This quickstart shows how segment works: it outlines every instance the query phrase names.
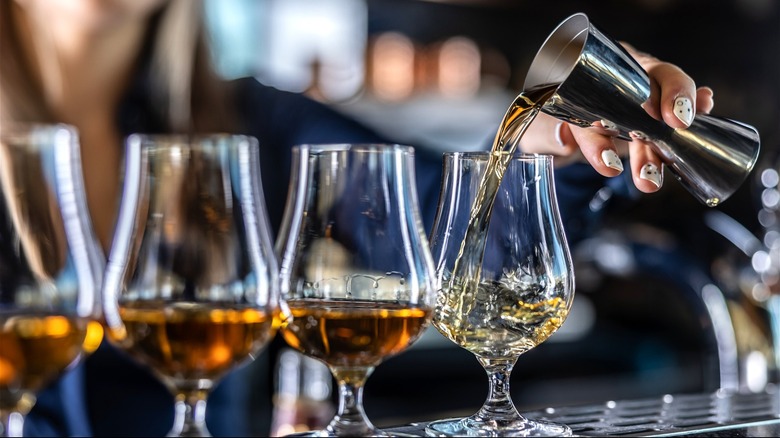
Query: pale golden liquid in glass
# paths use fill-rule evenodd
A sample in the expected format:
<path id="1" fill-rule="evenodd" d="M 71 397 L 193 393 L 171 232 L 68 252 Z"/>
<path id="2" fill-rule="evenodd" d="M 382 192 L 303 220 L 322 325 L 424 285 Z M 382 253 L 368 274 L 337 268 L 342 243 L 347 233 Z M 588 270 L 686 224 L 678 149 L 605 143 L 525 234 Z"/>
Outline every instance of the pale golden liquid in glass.
<path id="1" fill-rule="evenodd" d="M 441 332 L 455 343 L 482 357 L 506 358 L 516 356 L 532 348 L 550 336 L 562 323 L 568 312 L 568 305 L 560 297 L 538 302 L 532 290 L 524 290 L 518 285 L 510 281 L 499 284 L 484 284 L 480 279 L 490 216 L 501 180 L 521 138 L 543 105 L 554 93 L 556 86 L 552 85 L 525 91 L 517 97 L 506 113 L 494 140 L 485 174 L 479 186 L 477 195 L 471 208 L 469 224 L 451 274 L 442 284 L 438 297 L 434 323 Z"/>
<path id="2" fill-rule="evenodd" d="M 440 295 L 438 325 L 444 335 L 458 345 L 481 357 L 498 359 L 516 357 L 540 344 L 555 332 L 563 323 L 568 313 L 568 304 L 560 297 L 537 301 L 535 293 L 517 286 L 508 287 L 503 284 L 482 282 L 476 289 L 475 294 L 472 288 L 465 292 L 456 284 L 452 290 L 446 290 Z M 464 314 L 457 311 L 461 302 L 468 302 L 470 311 Z M 528 296 L 529 301 L 524 300 L 523 296 Z"/>

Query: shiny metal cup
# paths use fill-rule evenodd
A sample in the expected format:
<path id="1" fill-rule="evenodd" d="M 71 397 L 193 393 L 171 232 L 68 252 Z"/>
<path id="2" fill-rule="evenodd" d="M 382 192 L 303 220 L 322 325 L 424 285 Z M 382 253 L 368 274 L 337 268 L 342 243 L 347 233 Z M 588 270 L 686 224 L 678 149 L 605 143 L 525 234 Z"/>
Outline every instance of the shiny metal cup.
<path id="1" fill-rule="evenodd" d="M 567 18 L 555 29 L 540 48 L 529 69 L 523 89 L 527 90 L 545 85 L 558 84 L 556 92 L 543 106 L 542 111 L 559 119 L 584 127 L 600 124 L 614 131 L 622 139 L 640 138 L 652 145 L 665 164 L 688 191 L 708 206 L 716 206 L 735 192 L 744 181 L 756 163 L 760 147 L 759 135 L 756 129 L 744 123 L 711 115 L 697 114 L 688 129 L 675 129 L 650 116 L 641 106 L 650 97 L 650 84 L 648 75 L 636 61 L 618 44 L 595 28 L 585 14 L 579 13 Z"/>

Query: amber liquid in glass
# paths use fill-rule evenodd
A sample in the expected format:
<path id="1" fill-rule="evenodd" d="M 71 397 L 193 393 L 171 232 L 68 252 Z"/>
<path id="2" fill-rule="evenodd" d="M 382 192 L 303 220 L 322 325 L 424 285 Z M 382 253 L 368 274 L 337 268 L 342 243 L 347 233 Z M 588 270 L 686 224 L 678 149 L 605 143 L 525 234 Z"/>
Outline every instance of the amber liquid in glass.
<path id="1" fill-rule="evenodd" d="M 281 333 L 289 345 L 312 357 L 322 360 L 332 367 L 374 367 L 386 358 L 401 352 L 413 343 L 422 333 L 426 326 L 431 310 L 392 302 L 348 300 L 293 300 L 287 302 L 293 318 Z"/>
<path id="2" fill-rule="evenodd" d="M 18 408 L 26 410 L 24 406 L 19 406 L 25 397 L 29 398 L 36 392 L 54 380 L 85 353 L 91 352 L 99 345 L 102 332 L 100 325 L 85 318 L 47 314 L 1 314 L 0 319 L 0 409 L 7 410 Z M 27 410 L 32 406 L 32 401 L 28 400 Z"/>
<path id="3" fill-rule="evenodd" d="M 141 362 L 149 366 L 163 376 L 178 381 L 215 380 L 260 350 L 270 339 L 273 334 L 274 315 L 261 309 L 249 308 L 223 308 L 210 304 L 145 302 L 120 304 L 120 316 L 125 326 L 123 333 L 113 333 L 112 338 L 117 340 L 122 348 Z"/>

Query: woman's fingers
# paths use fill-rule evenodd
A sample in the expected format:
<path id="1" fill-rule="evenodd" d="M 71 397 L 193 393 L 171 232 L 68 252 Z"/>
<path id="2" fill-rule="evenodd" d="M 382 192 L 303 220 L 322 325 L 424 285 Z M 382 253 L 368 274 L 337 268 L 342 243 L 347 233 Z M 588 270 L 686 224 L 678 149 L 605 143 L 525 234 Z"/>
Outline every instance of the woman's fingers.
<path id="1" fill-rule="evenodd" d="M 650 81 L 650 98 L 643 105 L 646 111 L 653 117 L 660 120 L 675 128 L 687 128 L 691 123 L 696 113 L 709 113 L 714 106 L 713 91 L 708 87 L 697 87 L 692 78 L 675 65 L 660 60 L 646 53 L 640 51 L 625 42 L 620 42 L 648 74 Z"/>
<path id="2" fill-rule="evenodd" d="M 560 164 L 575 160 L 586 160 L 599 173 L 604 176 L 610 177 L 618 175 L 623 171 L 623 164 L 619 156 L 629 153 L 625 141 L 617 140 L 611 136 L 609 131 L 599 126 L 583 128 L 560 121 L 544 113 L 540 113 L 529 127 L 521 141 L 521 148 L 523 152 L 530 153 L 551 154 L 559 157 L 555 164 Z"/>
<path id="3" fill-rule="evenodd" d="M 663 165 L 658 155 L 654 153 L 650 145 L 639 139 L 635 139 L 628 144 L 632 179 L 638 190 L 647 193 L 651 193 L 659 190 L 663 184 Z"/>
<path id="4" fill-rule="evenodd" d="M 580 146 L 585 158 L 597 172 L 606 177 L 614 177 L 624 172 L 623 163 L 620 157 L 629 154 L 630 170 L 633 182 L 637 189 L 646 193 L 657 192 L 663 186 L 663 163 L 650 145 L 641 139 L 636 138 L 628 142 L 606 135 L 597 127 L 585 128 L 572 127 L 573 135 Z"/>
<path id="5" fill-rule="evenodd" d="M 629 155 L 631 176 L 636 187 L 642 192 L 651 193 L 660 189 L 663 184 L 663 165 L 658 155 L 654 153 L 652 147 L 642 139 L 636 138 L 629 142 L 615 138 L 604 128 L 597 126 L 583 128 L 549 119 L 551 120 L 542 120 L 537 124 L 531 126 L 523 138 L 522 145 L 523 152 L 550 154 L 564 157 L 563 162 L 583 158 L 600 174 L 606 177 L 613 177 L 621 174 L 625 170 L 620 156 Z M 558 158 L 555 163 L 560 164 L 562 160 Z"/>
<path id="6" fill-rule="evenodd" d="M 583 128 L 561 122 L 545 114 L 540 113 L 522 140 L 522 147 L 525 152 L 550 154 L 567 157 L 567 161 L 580 158 L 578 152 L 600 174 L 607 177 L 613 177 L 623 172 L 623 164 L 620 157 L 627 154 L 630 158 L 630 169 L 635 186 L 641 191 L 648 193 L 658 191 L 663 184 L 663 165 L 659 155 L 654 152 L 653 147 L 642 138 L 633 138 L 630 143 L 616 138 L 616 132 L 606 129 L 597 122 L 591 127 Z M 709 113 L 714 106 L 713 91 L 708 87 L 697 87 L 694 81 L 678 67 L 637 50 L 628 44 L 622 43 L 647 73 L 650 81 L 650 98 L 641 106 L 653 117 L 676 129 L 684 129 L 690 126 L 696 113 Z"/>
<path id="7" fill-rule="evenodd" d="M 520 147 L 523 152 L 530 153 L 549 154 L 559 156 L 568 156 L 577 151 L 578 146 L 572 135 L 568 124 L 544 113 L 539 113 L 535 118 L 522 138 Z"/>
<path id="8" fill-rule="evenodd" d="M 697 97 L 695 82 L 676 66 L 666 63 L 656 63 L 647 71 L 653 81 L 657 83 L 660 89 L 659 108 L 663 121 L 668 125 L 674 128 L 683 129 L 689 127 L 693 120 L 696 110 Z"/>
<path id="9" fill-rule="evenodd" d="M 709 114 L 712 110 L 714 106 L 714 93 L 712 89 L 708 87 L 699 87 L 697 90 L 696 108 L 698 113 Z"/>
<path id="10" fill-rule="evenodd" d="M 603 128 L 595 127 L 583 128 L 570 126 L 571 132 L 574 139 L 579 146 L 583 156 L 599 174 L 608 177 L 612 177 L 620 174 L 623 170 L 623 165 L 619 153 L 617 145 L 613 138 L 606 134 Z"/>
<path id="11" fill-rule="evenodd" d="M 697 93 L 695 82 L 677 66 L 661 61 L 654 57 L 639 51 L 627 44 L 623 43 L 626 48 L 648 74 L 650 82 L 650 97 L 643 107 L 651 116 L 657 119 L 661 119 L 668 125 L 675 128 L 687 128 L 691 124 L 696 113 Z"/>

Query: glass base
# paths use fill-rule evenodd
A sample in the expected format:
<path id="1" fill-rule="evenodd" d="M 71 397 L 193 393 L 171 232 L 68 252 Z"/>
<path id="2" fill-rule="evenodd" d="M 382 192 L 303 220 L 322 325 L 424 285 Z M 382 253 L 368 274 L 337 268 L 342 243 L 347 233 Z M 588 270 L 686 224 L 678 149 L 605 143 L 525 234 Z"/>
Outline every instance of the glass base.
<path id="1" fill-rule="evenodd" d="M 181 427 L 170 430 L 166 436 L 166 438 L 180 438 L 184 437 L 199 438 L 209 438 L 213 436 L 209 432 L 205 427 L 189 427 L 181 428 Z"/>
<path id="2" fill-rule="evenodd" d="M 529 437 L 552 436 L 572 436 L 572 431 L 567 425 L 537 420 L 530 420 L 522 417 L 508 421 L 500 421 L 492 420 L 488 421 L 478 420 L 472 417 L 456 418 L 440 420 L 429 423 L 426 428 L 426 436 L 433 437 L 449 437 L 453 436 L 474 437 L 519 436 Z"/>

